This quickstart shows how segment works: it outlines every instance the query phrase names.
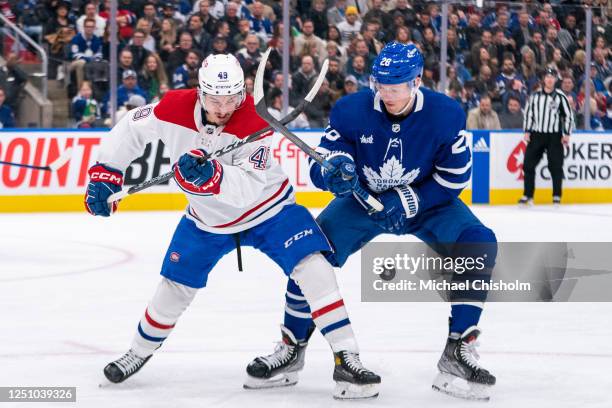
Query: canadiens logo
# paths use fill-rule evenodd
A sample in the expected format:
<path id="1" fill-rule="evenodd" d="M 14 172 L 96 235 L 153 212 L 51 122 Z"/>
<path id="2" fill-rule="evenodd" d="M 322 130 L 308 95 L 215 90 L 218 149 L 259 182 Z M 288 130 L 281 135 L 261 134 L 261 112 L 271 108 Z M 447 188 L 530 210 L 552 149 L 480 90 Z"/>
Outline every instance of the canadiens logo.
<path id="1" fill-rule="evenodd" d="M 523 166 L 525 153 L 526 149 L 526 145 L 524 141 L 521 141 L 512 151 L 507 160 L 506 166 L 509 172 L 513 173 L 517 175 L 517 180 L 523 180 L 524 178 Z"/>
<path id="2" fill-rule="evenodd" d="M 133 121 L 136 121 L 144 118 L 150 115 L 152 109 L 150 106 L 146 106 L 136 111 L 133 116 Z"/>
<path id="3" fill-rule="evenodd" d="M 389 142 L 385 155 L 383 159 L 383 164 L 379 167 L 378 171 L 367 166 L 363 166 L 363 173 L 366 178 L 369 188 L 373 191 L 380 192 L 399 185 L 412 183 L 418 176 L 421 170 L 418 167 L 407 172 L 402 163 L 403 157 L 403 147 L 402 140 L 398 138 L 392 138 Z"/>

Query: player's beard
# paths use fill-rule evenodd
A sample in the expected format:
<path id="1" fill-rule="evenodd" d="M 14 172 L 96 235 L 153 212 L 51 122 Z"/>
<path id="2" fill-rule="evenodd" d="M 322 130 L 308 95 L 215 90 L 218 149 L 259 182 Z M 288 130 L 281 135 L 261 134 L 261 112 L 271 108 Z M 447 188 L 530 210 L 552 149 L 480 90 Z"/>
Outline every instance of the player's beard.
<path id="1" fill-rule="evenodd" d="M 207 121 L 212 123 L 218 126 L 225 125 L 230 119 L 234 111 L 231 112 L 223 114 L 219 113 L 214 113 L 206 112 L 207 120 Z"/>

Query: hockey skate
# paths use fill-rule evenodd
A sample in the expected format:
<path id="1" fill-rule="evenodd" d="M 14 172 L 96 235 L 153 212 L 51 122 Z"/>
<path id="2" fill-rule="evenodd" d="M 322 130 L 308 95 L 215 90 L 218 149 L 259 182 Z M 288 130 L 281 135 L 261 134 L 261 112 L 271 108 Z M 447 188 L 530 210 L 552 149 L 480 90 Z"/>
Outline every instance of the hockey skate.
<path id="1" fill-rule="evenodd" d="M 282 324 L 281 326 L 282 341 L 278 343 L 274 351 L 271 355 L 255 358 L 247 367 L 247 378 L 244 384 L 244 389 L 260 389 L 295 385 L 298 381 L 298 372 L 304 368 L 304 358 L 307 342 L 298 342 L 292 332 Z"/>
<path id="2" fill-rule="evenodd" d="M 142 358 L 137 355 L 130 349 L 127 353 L 117 360 L 110 363 L 104 368 L 104 375 L 111 383 L 120 383 L 122 382 L 140 370 L 145 363 L 150 359 L 152 355 L 145 358 Z"/>
<path id="3" fill-rule="evenodd" d="M 343 400 L 373 398 L 377 397 L 379 393 L 378 389 L 381 379 L 378 375 L 364 368 L 359 358 L 359 354 L 347 351 L 342 351 L 334 353 L 335 363 L 333 378 L 336 383 L 333 395 L 335 399 Z"/>
<path id="4" fill-rule="evenodd" d="M 496 378 L 477 363 L 479 356 L 474 348 L 478 345 L 477 340 L 481 330 L 474 326 L 470 326 L 463 334 L 451 333 L 448 339 L 443 353 L 438 363 L 439 372 L 433 383 L 432 388 L 437 391 L 456 397 L 472 400 L 488 401 L 490 388 L 495 384 Z"/>

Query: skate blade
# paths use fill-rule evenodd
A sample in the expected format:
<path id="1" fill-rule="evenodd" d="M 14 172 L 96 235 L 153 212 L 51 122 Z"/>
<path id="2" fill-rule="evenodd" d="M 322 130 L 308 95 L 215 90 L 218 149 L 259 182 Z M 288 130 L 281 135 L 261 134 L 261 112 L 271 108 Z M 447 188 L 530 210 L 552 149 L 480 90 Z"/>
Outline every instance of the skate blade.
<path id="1" fill-rule="evenodd" d="M 333 395 L 333 398 L 339 400 L 352 400 L 361 399 L 376 398 L 379 394 L 379 384 L 370 384 L 362 385 L 345 382 L 336 382 L 336 384 Z"/>
<path id="2" fill-rule="evenodd" d="M 459 377 L 446 373 L 439 373 L 432 384 L 432 389 L 451 396 L 468 400 L 481 401 L 485 402 L 490 400 L 490 396 L 489 394 L 491 386 L 483 384 L 471 383 Z"/>
<path id="3" fill-rule="evenodd" d="M 268 379 L 264 379 L 258 378 L 248 375 L 243 385 L 244 389 L 263 389 L 290 386 L 297 384 L 298 380 L 298 372 L 290 372 L 288 373 L 282 373 Z"/>

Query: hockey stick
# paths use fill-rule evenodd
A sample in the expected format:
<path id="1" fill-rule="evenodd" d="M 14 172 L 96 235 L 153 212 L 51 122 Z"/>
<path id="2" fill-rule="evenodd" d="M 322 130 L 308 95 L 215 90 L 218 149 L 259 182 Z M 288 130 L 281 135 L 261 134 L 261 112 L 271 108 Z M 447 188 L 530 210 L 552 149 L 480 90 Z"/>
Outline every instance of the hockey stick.
<path id="1" fill-rule="evenodd" d="M 238 140 L 216 151 L 199 158 L 198 161 L 201 165 L 208 160 L 220 157 L 244 145 L 252 142 L 258 140 L 260 136 L 274 129 L 271 125 L 254 133 L 243 139 Z M 154 178 L 133 186 L 126 190 L 122 190 L 110 196 L 107 200 L 108 204 L 122 199 L 129 195 L 136 193 L 155 185 L 163 183 L 173 178 L 174 172 L 170 171 Z M 322 81 L 317 81 L 309 93 L 293 111 L 281 119 L 281 123 L 285 125 L 293 121 L 303 112 L 305 108 L 312 100 L 318 91 Z"/>
<path id="2" fill-rule="evenodd" d="M 267 121 L 276 130 L 282 134 L 304 152 L 323 167 L 327 171 L 336 171 L 336 167 L 334 166 L 311 147 L 308 145 L 296 135 L 289 131 L 282 123 L 277 120 L 268 112 L 264 98 L 263 85 L 263 79 L 266 63 L 271 50 L 270 47 L 263 55 L 258 67 L 254 84 L 254 99 L 256 110 L 260 117 Z M 375 197 L 370 194 L 358 183 L 354 188 L 354 193 L 370 207 L 370 211 L 381 211 L 385 208 Z M 321 68 L 321 72 L 315 84 L 307 97 L 312 95 L 313 91 L 317 92 L 324 79 L 324 74 L 327 70 L 328 62 L 326 59 Z"/>
<path id="3" fill-rule="evenodd" d="M 60 168 L 71 158 L 72 154 L 72 148 L 69 147 L 55 160 L 46 166 L 42 166 L 25 164 L 11 162 L 5 161 L 0 161 L 0 165 L 7 165 L 38 170 L 49 171 L 55 171 Z"/>

